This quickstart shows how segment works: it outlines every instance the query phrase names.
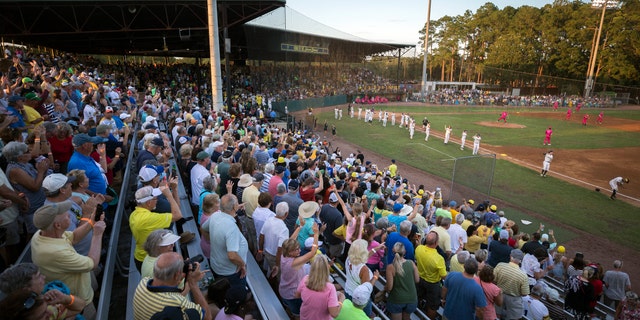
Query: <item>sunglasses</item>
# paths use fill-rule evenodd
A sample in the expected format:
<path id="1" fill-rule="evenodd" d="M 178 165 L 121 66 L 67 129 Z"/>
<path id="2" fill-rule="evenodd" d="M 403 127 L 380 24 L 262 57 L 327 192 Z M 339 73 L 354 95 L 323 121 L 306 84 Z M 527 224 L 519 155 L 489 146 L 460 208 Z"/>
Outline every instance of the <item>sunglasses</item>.
<path id="1" fill-rule="evenodd" d="M 38 295 L 36 293 L 32 292 L 23 303 L 23 309 L 28 311 L 29 310 L 35 305 Z"/>

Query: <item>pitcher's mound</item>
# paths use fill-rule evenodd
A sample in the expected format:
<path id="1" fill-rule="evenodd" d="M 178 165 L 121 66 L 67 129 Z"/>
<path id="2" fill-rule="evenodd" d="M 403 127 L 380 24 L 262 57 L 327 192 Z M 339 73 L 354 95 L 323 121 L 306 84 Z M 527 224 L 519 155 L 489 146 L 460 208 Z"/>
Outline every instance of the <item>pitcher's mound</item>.
<path id="1" fill-rule="evenodd" d="M 526 128 L 526 126 L 524 125 L 514 123 L 494 122 L 487 121 L 483 121 L 481 122 L 476 122 L 476 124 L 489 127 L 511 128 Z"/>

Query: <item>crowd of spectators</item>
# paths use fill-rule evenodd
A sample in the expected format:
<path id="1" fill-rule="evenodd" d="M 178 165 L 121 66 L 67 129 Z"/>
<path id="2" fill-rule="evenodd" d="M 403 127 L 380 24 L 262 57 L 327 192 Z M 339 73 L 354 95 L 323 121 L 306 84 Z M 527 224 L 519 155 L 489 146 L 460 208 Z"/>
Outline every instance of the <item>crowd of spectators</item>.
<path id="1" fill-rule="evenodd" d="M 432 104 L 449 105 L 484 105 L 491 106 L 495 105 L 521 107 L 573 107 L 580 104 L 586 107 L 600 107 L 613 105 L 614 101 L 609 97 L 602 98 L 597 96 L 594 96 L 586 99 L 580 96 L 574 95 L 521 95 L 511 95 L 503 93 L 496 93 L 479 89 L 459 89 L 444 88 L 426 93 L 426 99 L 422 99 L 419 95 L 412 96 L 411 99 L 418 99 L 426 101 Z"/>
<path id="2" fill-rule="evenodd" d="M 378 300 L 393 319 L 406 318 L 418 308 L 434 319 L 440 311 L 448 319 L 486 318 L 520 319 L 524 316 L 535 319 L 564 317 L 562 308 L 579 316 L 591 315 L 601 297 L 617 309 L 622 319 L 633 319 L 638 299 L 619 260 L 605 273 L 601 265 L 587 261 L 581 252 L 570 258 L 565 247 L 557 243 L 551 230 L 545 235 L 542 228 L 530 235 L 519 231 L 519 225 L 489 201 L 443 199 L 440 190 L 408 179 L 394 159 L 388 164 L 373 164 L 363 153 L 334 150 L 316 133 L 273 126 L 265 115 L 269 97 L 290 99 L 344 93 L 342 85 L 360 90 L 364 82 L 382 86 L 386 83 L 367 71 L 348 69 L 333 76 L 323 74 L 315 68 L 299 68 L 299 79 L 291 79 L 283 68 L 264 67 L 237 79 L 247 89 L 256 79 L 275 88 L 262 98 L 257 93 L 245 96 L 248 106 L 233 111 L 208 112 L 192 68 L 184 66 L 107 65 L 69 55 L 53 58 L 22 53 L 12 55 L 13 65 L 2 78 L 0 98 L 0 135 L 3 145 L 0 166 L 0 231 L 5 235 L 0 250 L 5 270 L 0 276 L 2 319 L 35 319 L 43 314 L 59 320 L 81 313 L 87 320 L 95 317 L 94 296 L 99 270 L 106 216 L 118 201 L 117 186 L 122 180 L 123 162 L 134 161 L 137 186 L 128 225 L 135 240 L 134 263 L 142 277 L 133 297 L 134 318 L 195 316 L 206 319 L 259 317 L 246 283 L 248 255 L 255 256 L 293 319 L 365 319 L 373 316 L 374 288 L 382 276 L 387 280 Z M 181 237 L 165 230 L 183 217 L 177 188 L 183 182 L 202 236 L 200 245 L 215 279 L 206 296 L 199 286 L 206 272 L 198 262 L 187 263 L 172 249 Z M 545 275 L 566 282 L 564 305 L 560 304 L 559 294 L 544 281 Z M 33 264 L 22 264 L 7 268 L 30 241 Z M 344 287 L 332 280 L 331 265 L 345 272 Z M 133 124 L 139 124 L 139 145 L 130 145 Z M 124 159 L 129 147 L 138 149 L 136 159 Z M 171 132 L 159 132 L 163 122 Z M 179 169 L 181 181 L 170 173 Z"/>

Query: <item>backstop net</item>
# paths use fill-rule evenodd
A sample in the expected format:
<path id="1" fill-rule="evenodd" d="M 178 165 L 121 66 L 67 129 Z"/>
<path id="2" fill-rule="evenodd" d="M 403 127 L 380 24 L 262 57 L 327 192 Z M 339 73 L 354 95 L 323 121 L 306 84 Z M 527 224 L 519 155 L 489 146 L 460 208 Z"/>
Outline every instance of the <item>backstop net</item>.
<path id="1" fill-rule="evenodd" d="M 450 199 L 474 199 L 477 203 L 490 198 L 494 174 L 496 159 L 496 154 L 484 154 L 472 156 L 456 158 L 453 166 L 451 190 Z"/>

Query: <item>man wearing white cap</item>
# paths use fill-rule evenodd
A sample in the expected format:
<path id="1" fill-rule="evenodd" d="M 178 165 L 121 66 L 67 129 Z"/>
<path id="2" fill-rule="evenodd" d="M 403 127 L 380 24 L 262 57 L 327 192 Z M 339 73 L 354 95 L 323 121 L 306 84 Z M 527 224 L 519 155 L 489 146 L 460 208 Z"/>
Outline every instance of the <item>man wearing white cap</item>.
<path id="1" fill-rule="evenodd" d="M 72 201 L 72 205 L 68 213 L 71 222 L 66 230 L 71 232 L 78 231 L 75 235 L 74 249 L 81 255 L 86 255 L 89 253 L 93 231 L 92 230 L 91 222 L 95 218 L 90 214 L 96 211 L 97 206 L 104 202 L 104 196 L 96 194 L 90 197 L 82 206 Z M 45 177 L 42 183 L 45 192 L 46 198 L 44 205 L 63 202 L 69 200 L 72 194 L 71 184 L 75 181 L 75 176 L 68 177 L 62 174 L 56 173 Z"/>
<path id="2" fill-rule="evenodd" d="M 180 207 L 171 194 L 168 182 L 163 182 L 159 188 L 155 189 L 149 186 L 138 189 L 135 194 L 137 205 L 135 209 L 131 214 L 129 219 L 129 223 L 132 234 L 136 242 L 136 246 L 134 256 L 134 262 L 139 272 L 141 269 L 142 263 L 147 254 L 144 250 L 143 246 L 149 234 L 154 230 L 168 228 L 172 222 L 176 221 L 182 218 Z M 171 205 L 171 213 L 160 213 L 154 212 L 157 204 L 157 197 L 162 193 L 169 201 Z"/>
<path id="3" fill-rule="evenodd" d="M 140 169 L 138 178 L 142 186 L 150 186 L 154 188 L 158 188 L 161 182 L 162 176 L 164 173 L 164 167 L 148 164 Z M 155 212 L 171 212 L 171 206 L 168 199 L 162 194 L 158 196 L 156 205 Z M 179 201 L 179 197 L 177 187 L 177 179 L 170 179 L 169 182 L 169 186 L 174 200 L 178 203 Z"/>
<path id="4" fill-rule="evenodd" d="M 373 285 L 369 282 L 365 282 L 354 289 L 351 299 L 344 299 L 342 302 L 342 307 L 338 316 L 334 320 L 365 320 L 369 319 L 363 309 L 369 301 L 373 290 Z M 339 296 L 341 299 L 342 295 Z"/>
<path id="5" fill-rule="evenodd" d="M 79 255 L 72 246 L 77 240 L 76 235 L 83 231 L 77 229 L 73 232 L 66 231 L 71 222 L 68 213 L 72 205 L 70 201 L 44 205 L 35 212 L 33 221 L 38 230 L 31 240 L 31 248 L 32 260 L 40 268 L 40 272 L 44 275 L 48 281 L 60 280 L 69 287 L 71 294 L 76 295 L 88 303 L 83 312 L 84 317 L 91 320 L 95 315 L 95 308 L 92 303 L 94 292 L 91 283 L 91 277 L 90 272 L 99 265 L 102 242 L 102 238 L 106 225 L 103 220 L 86 222 L 91 224 L 93 228 L 93 235 L 91 239 L 91 247 L 87 256 Z"/>
<path id="6" fill-rule="evenodd" d="M 174 123 L 175 123 L 175 125 L 172 130 L 172 138 L 175 146 L 175 144 L 176 140 L 178 136 L 178 129 L 184 126 L 184 121 L 183 119 L 179 117 L 178 119 L 177 117 Z"/>

